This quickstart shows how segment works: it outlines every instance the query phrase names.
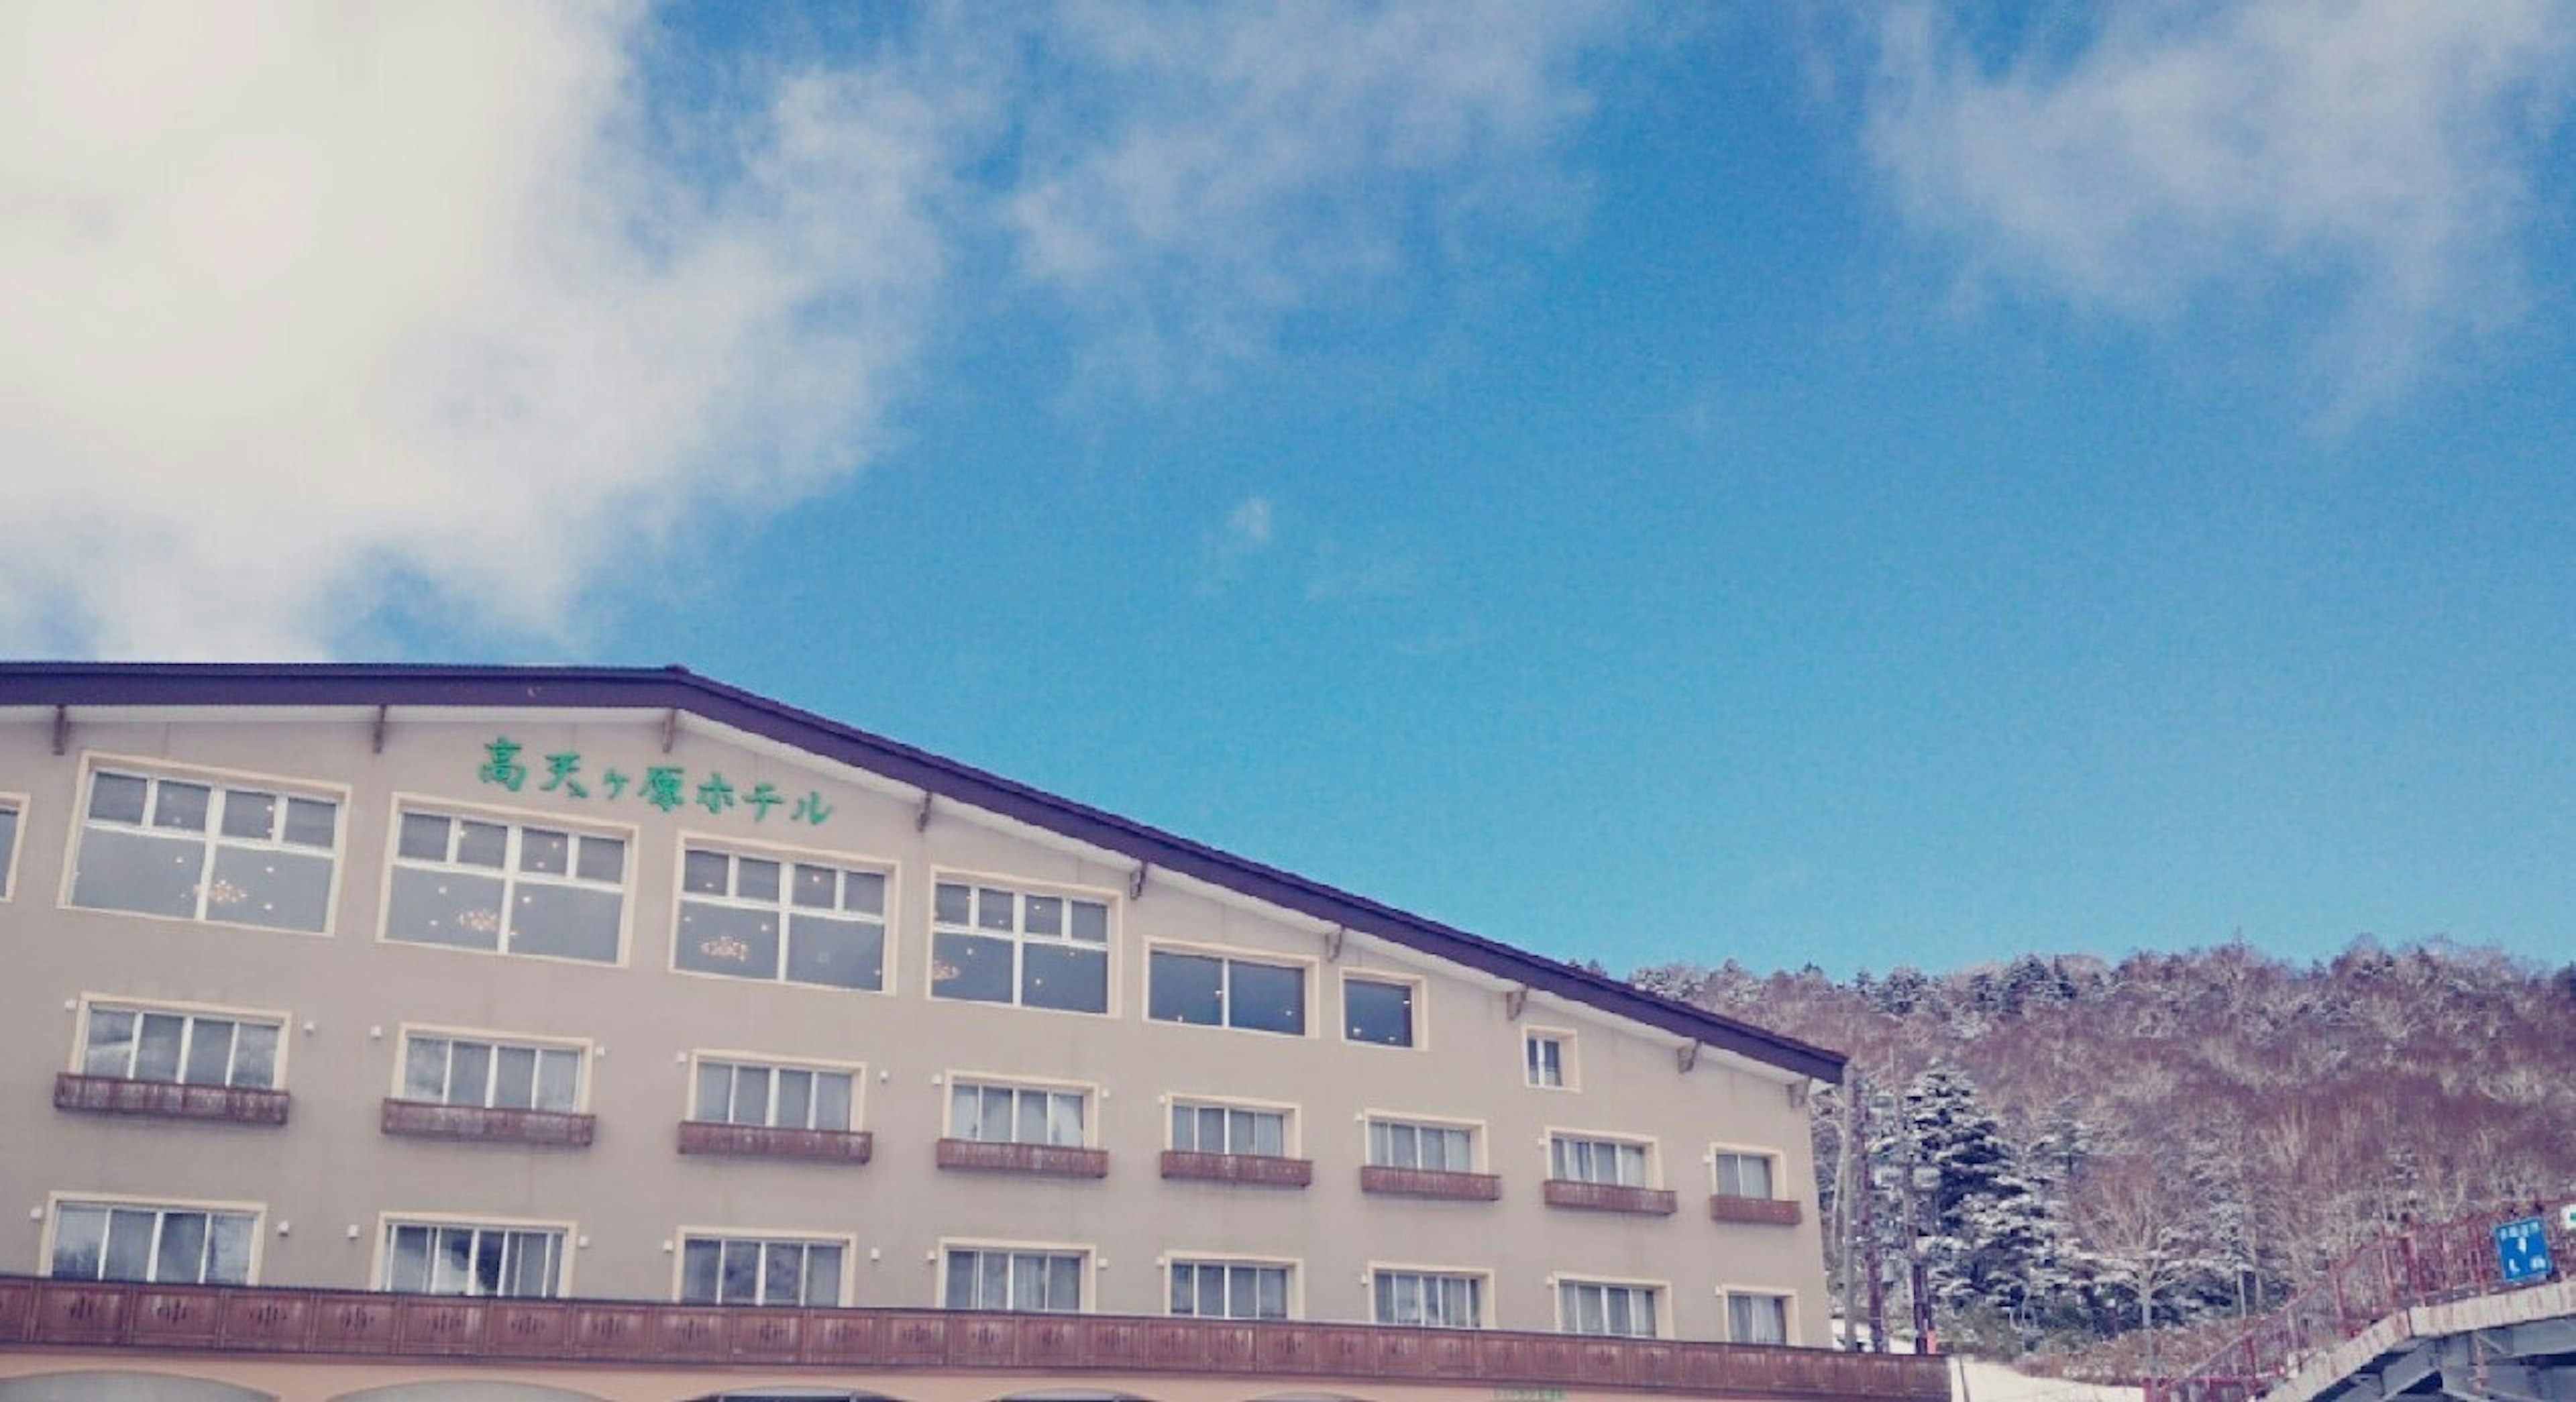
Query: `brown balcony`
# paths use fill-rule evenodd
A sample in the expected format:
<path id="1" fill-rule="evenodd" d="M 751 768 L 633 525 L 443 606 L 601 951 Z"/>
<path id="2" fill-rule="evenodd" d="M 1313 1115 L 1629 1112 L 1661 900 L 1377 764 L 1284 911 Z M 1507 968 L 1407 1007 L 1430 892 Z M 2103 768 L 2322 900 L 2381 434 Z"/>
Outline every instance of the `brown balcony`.
<path id="1" fill-rule="evenodd" d="M 0 1352 L 33 1349 L 182 1357 L 315 1358 L 337 1368 L 470 1361 L 543 1366 L 549 1378 L 575 1388 L 582 1369 L 764 1368 L 800 1382 L 845 1387 L 853 1374 L 922 1381 L 939 1374 L 1013 1374 L 1051 1381 L 1086 1374 L 1247 1380 L 1245 1391 L 1351 1392 L 1353 1380 L 1448 1385 L 1462 1401 L 1611 1389 L 1697 1399 L 1776 1399 L 1780 1402 L 1948 1402 L 1946 1358 L 1767 1346 L 1308 1322 L 1264 1322 L 1100 1315 L 997 1314 L 904 1309 L 728 1308 L 637 1301 L 472 1299 L 334 1290 L 149 1285 L 0 1276 Z"/>
<path id="2" fill-rule="evenodd" d="M 540 1110 L 449 1105 L 389 1098 L 382 1102 L 381 1130 L 386 1134 L 504 1144 L 517 1144 L 544 1147 L 587 1148 L 594 1140 L 596 1116 Z"/>
<path id="3" fill-rule="evenodd" d="M 1767 1225 L 1795 1226 L 1802 1220 L 1799 1200 L 1744 1197 L 1717 1193 L 1711 1197 L 1709 1204 L 1710 1218 L 1716 1222 Z"/>
<path id="4" fill-rule="evenodd" d="M 61 1073 L 56 1078 L 53 1101 L 57 1109 L 120 1115 L 205 1120 L 267 1126 L 282 1125 L 288 1120 L 289 1096 L 284 1090 L 185 1084 Z"/>
<path id="5" fill-rule="evenodd" d="M 685 1155 L 716 1155 L 779 1158 L 861 1165 L 872 1158 L 872 1134 L 866 1131 L 834 1131 L 695 1121 L 684 1121 L 679 1125 L 678 1152 Z"/>
<path id="6" fill-rule="evenodd" d="M 1204 1181 L 1253 1186 L 1303 1188 L 1311 1184 L 1314 1164 L 1308 1159 L 1258 1155 L 1165 1151 L 1161 1156 L 1160 1171 L 1163 1179 Z"/>
<path id="7" fill-rule="evenodd" d="M 1105 1150 L 1076 1147 L 942 1138 L 937 1143 L 937 1163 L 940 1168 L 1004 1172 L 1040 1176 L 1099 1179 L 1107 1176 L 1109 1156 Z"/>
<path id="8" fill-rule="evenodd" d="M 1494 1201 L 1499 1199 L 1501 1190 L 1500 1179 L 1495 1175 L 1369 1165 L 1361 1168 L 1361 1188 L 1366 1193 L 1466 1201 Z"/>
<path id="9" fill-rule="evenodd" d="M 1674 1191 L 1560 1179 L 1547 1179 L 1543 1185 L 1544 1201 L 1551 1206 L 1596 1211 L 1669 1216 L 1678 1209 Z"/>

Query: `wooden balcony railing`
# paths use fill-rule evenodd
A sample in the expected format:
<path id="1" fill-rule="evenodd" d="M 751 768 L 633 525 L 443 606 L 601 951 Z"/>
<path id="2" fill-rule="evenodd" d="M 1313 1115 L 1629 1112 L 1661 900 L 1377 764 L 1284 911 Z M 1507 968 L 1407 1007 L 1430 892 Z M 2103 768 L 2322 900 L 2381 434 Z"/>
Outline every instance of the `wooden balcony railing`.
<path id="1" fill-rule="evenodd" d="M 1791 1402 L 1948 1402 L 1946 1358 L 1714 1343 L 1325 1323 L 861 1309 L 698 1306 L 636 1301 L 475 1299 L 264 1287 L 165 1286 L 0 1276 L 0 1352 L 24 1348 L 198 1355 L 236 1353 L 351 1361 L 475 1361 L 548 1366 L 808 1368 L 837 1387 L 864 1370 L 1022 1373 L 1049 1380 L 1082 1374 L 1253 1379 L 1259 1391 L 1349 1392 L 1390 1380 L 1453 1385 L 1462 1399 L 1584 1388 Z"/>
<path id="2" fill-rule="evenodd" d="M 1745 1197 L 1716 1193 L 1710 1197 L 1709 1210 L 1711 1220 L 1724 1223 L 1795 1226 L 1802 1220 L 1800 1203 L 1796 1200 Z"/>
<path id="3" fill-rule="evenodd" d="M 865 1131 L 837 1131 L 693 1121 L 682 1121 L 678 1133 L 678 1152 L 685 1155 L 716 1155 L 777 1158 L 864 1165 L 872 1158 L 872 1133 Z"/>
<path id="4" fill-rule="evenodd" d="M 594 1141 L 596 1116 L 552 1111 L 449 1105 L 389 1098 L 382 1102 L 381 1130 L 384 1134 L 545 1147 L 586 1148 Z"/>
<path id="5" fill-rule="evenodd" d="M 936 1160 L 939 1168 L 1003 1172 L 1041 1176 L 1098 1179 L 1107 1176 L 1109 1158 L 1106 1150 L 1077 1147 L 1001 1142 L 988 1142 L 943 1138 L 937 1141 Z"/>
<path id="6" fill-rule="evenodd" d="M 56 1108 L 69 1111 L 215 1121 L 267 1126 L 282 1125 L 288 1120 L 289 1094 L 283 1090 L 183 1084 L 66 1073 L 57 1074 L 52 1100 Z"/>
<path id="7" fill-rule="evenodd" d="M 1497 1201 L 1501 1194 L 1501 1182 L 1497 1175 L 1377 1166 L 1371 1165 L 1361 1168 L 1361 1188 L 1367 1193 L 1466 1201 Z"/>
<path id="8" fill-rule="evenodd" d="M 1308 1159 L 1258 1155 L 1165 1151 L 1161 1156 L 1160 1169 L 1163 1179 L 1192 1180 L 1255 1186 L 1305 1188 L 1312 1183 L 1313 1163 Z"/>
<path id="9" fill-rule="evenodd" d="M 1678 1209 L 1674 1191 L 1561 1179 L 1548 1179 L 1543 1182 L 1543 1200 L 1550 1206 L 1596 1211 L 1670 1216 Z"/>

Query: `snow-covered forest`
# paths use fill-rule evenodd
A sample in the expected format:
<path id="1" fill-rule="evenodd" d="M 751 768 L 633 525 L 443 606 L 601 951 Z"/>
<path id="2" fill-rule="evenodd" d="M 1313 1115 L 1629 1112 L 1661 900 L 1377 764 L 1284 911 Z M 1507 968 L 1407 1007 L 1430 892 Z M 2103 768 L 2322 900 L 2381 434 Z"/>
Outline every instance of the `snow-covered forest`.
<path id="1" fill-rule="evenodd" d="M 2151 1340 L 2163 1343 L 2168 1367 L 2241 1316 L 2263 1310 L 2357 1244 L 2407 1219 L 2433 1220 L 2505 1201 L 2576 1196 L 2576 965 L 2545 971 L 2490 950 L 2435 944 L 2388 950 L 2365 938 L 2329 962 L 2297 966 L 2237 944 L 2179 955 L 2137 954 L 2122 961 L 2024 956 L 2005 964 L 1937 975 L 1902 967 L 1837 983 L 1815 969 L 1759 977 L 1739 967 L 1661 966 L 1631 975 L 1640 986 L 1848 1052 L 1852 1076 L 1813 1102 L 1816 1157 L 1834 1290 L 1866 1321 L 1873 1260 L 1889 1329 L 1913 1329 L 1918 1295 L 1945 1345 L 2003 1354 L 2052 1354 L 2095 1376 L 2152 1366 Z"/>

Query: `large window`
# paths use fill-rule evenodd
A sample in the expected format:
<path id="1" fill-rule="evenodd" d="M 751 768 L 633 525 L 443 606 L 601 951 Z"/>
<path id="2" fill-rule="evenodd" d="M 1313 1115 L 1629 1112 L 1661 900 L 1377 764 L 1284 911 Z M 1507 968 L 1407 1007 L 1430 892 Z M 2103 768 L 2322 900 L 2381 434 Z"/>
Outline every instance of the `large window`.
<path id="1" fill-rule="evenodd" d="M 1714 1157 L 1716 1191 L 1723 1196 L 1764 1199 L 1774 1198 L 1774 1157 L 1767 1153 L 1719 1150 Z"/>
<path id="2" fill-rule="evenodd" d="M 1474 1133 L 1471 1127 L 1416 1122 L 1372 1117 L 1367 1121 L 1367 1161 L 1371 1166 L 1464 1173 L 1476 1171 Z"/>
<path id="3" fill-rule="evenodd" d="M 101 768 L 93 772 L 75 865 L 70 904 L 81 907 L 316 933 L 326 931 L 339 831 L 339 805 L 334 799 L 243 785 Z"/>
<path id="4" fill-rule="evenodd" d="M 1551 1177 L 1562 1180 L 1627 1187 L 1648 1187 L 1648 1146 L 1637 1142 L 1557 1134 L 1550 1137 Z"/>
<path id="5" fill-rule="evenodd" d="M 1354 976 L 1343 979 L 1345 1035 L 1348 1041 L 1407 1047 L 1417 1045 L 1416 1013 L 1417 985 L 1411 982 L 1385 981 Z"/>
<path id="6" fill-rule="evenodd" d="M 853 1071 L 763 1064 L 700 1057 L 696 1065 L 692 1120 L 753 1126 L 845 1132 L 853 1128 L 855 1079 Z"/>
<path id="7" fill-rule="evenodd" d="M 1373 1273 L 1373 1319 L 1380 1324 L 1477 1329 L 1482 1325 L 1483 1277 L 1471 1274 L 1379 1269 Z"/>
<path id="8" fill-rule="evenodd" d="M 1205 1102 L 1175 1101 L 1171 1108 L 1171 1149 L 1183 1152 L 1280 1157 L 1287 1155 L 1288 1114 L 1285 1110 L 1255 1108 Z"/>
<path id="9" fill-rule="evenodd" d="M 1559 1284 L 1560 1329 L 1567 1333 L 1648 1338 L 1658 1337 L 1658 1289 L 1648 1286 L 1566 1281 Z"/>
<path id="10" fill-rule="evenodd" d="M 1079 1312 L 1082 1308 L 1085 1254 L 1078 1251 L 1046 1251 L 951 1247 L 946 1254 L 942 1300 L 945 1308 L 1050 1312 Z"/>
<path id="11" fill-rule="evenodd" d="M 883 989 L 887 879 L 885 872 L 724 852 L 692 846 L 685 851 L 673 963 L 682 970 L 744 978 L 873 991 Z"/>
<path id="12" fill-rule="evenodd" d="M 383 1287 L 393 1292 L 546 1299 L 560 1293 L 565 1233 L 561 1229 L 465 1224 L 388 1222 Z"/>
<path id="13" fill-rule="evenodd" d="M 1730 1292 L 1726 1297 L 1729 1341 L 1747 1344 L 1786 1344 L 1788 1340 L 1788 1304 L 1786 1296 L 1766 1293 Z"/>
<path id="14" fill-rule="evenodd" d="M 55 1278 L 180 1284 L 249 1284 L 258 1213 L 188 1207 L 66 1200 L 55 1203 L 50 1273 Z"/>
<path id="15" fill-rule="evenodd" d="M 951 1085 L 949 1137 L 967 1141 L 1086 1147 L 1087 1095 L 1080 1090 L 959 1081 Z"/>
<path id="16" fill-rule="evenodd" d="M 1250 1320 L 1282 1320 L 1287 1319 L 1290 1267 L 1284 1264 L 1175 1260 L 1170 1265 L 1169 1313 L 1174 1316 Z"/>
<path id="17" fill-rule="evenodd" d="M 1150 957 L 1149 1017 L 1156 1020 L 1301 1035 L 1307 1028 L 1307 979 L 1303 966 L 1275 964 L 1237 958 L 1169 950 L 1155 950 Z"/>
<path id="18" fill-rule="evenodd" d="M 9 899 L 14 888 L 16 845 L 20 822 L 21 808 L 19 800 L 12 798 L 0 799 L 0 900 Z"/>
<path id="19" fill-rule="evenodd" d="M 684 1238 L 679 1299 L 685 1303 L 833 1307 L 841 1305 L 845 1245 L 839 1242 L 702 1236 Z"/>
<path id="20" fill-rule="evenodd" d="M 1100 901 L 979 884 L 939 882 L 934 891 L 932 994 L 936 997 L 1095 1013 L 1107 1011 L 1108 965 L 1108 906 Z"/>
<path id="21" fill-rule="evenodd" d="M 146 1081 L 262 1089 L 275 1089 L 282 1022 L 277 1019 L 91 1003 L 87 1008 L 81 1063 L 84 1075 Z"/>
<path id="22" fill-rule="evenodd" d="M 405 1039 L 402 1099 L 427 1103 L 506 1109 L 529 1109 L 570 1113 L 579 1110 L 582 1050 L 569 1046 L 488 1041 L 436 1034 L 410 1033 Z"/>
<path id="23" fill-rule="evenodd" d="M 620 958 L 627 846 L 622 838 L 545 826 L 419 810 L 407 806 L 401 811 L 385 928 L 387 940 L 614 964 Z"/>

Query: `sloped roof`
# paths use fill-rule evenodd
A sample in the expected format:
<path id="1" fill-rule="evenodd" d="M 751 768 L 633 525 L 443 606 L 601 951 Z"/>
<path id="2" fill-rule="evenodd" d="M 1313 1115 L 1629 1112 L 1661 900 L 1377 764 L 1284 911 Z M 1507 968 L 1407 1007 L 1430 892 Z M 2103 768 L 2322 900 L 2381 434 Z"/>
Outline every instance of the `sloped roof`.
<path id="1" fill-rule="evenodd" d="M 0 707 L 293 706 L 675 710 L 890 778 L 952 802 L 984 810 L 1228 890 L 1804 1076 L 1839 1082 L 1844 1056 L 1358 896 L 696 675 L 684 669 L 357 664 L 0 663 Z"/>

